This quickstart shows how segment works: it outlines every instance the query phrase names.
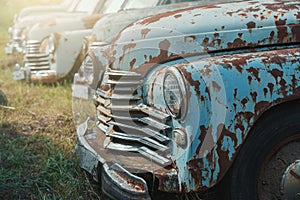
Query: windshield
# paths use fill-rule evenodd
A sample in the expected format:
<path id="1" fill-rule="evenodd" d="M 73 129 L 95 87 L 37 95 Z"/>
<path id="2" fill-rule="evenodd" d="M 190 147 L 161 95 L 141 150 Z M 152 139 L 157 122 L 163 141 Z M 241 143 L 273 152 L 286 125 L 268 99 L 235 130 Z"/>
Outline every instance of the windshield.
<path id="1" fill-rule="evenodd" d="M 129 0 L 124 7 L 124 9 L 134 9 L 138 8 L 153 7 L 157 5 L 160 0 Z"/>
<path id="2" fill-rule="evenodd" d="M 81 0 L 78 4 L 75 9 L 75 12 L 86 12 L 90 13 L 93 12 L 96 6 L 99 1 L 100 0 Z"/>
<path id="3" fill-rule="evenodd" d="M 124 2 L 124 0 L 107 0 L 104 5 L 102 9 L 102 13 L 113 13 L 117 12 L 121 9 Z"/>

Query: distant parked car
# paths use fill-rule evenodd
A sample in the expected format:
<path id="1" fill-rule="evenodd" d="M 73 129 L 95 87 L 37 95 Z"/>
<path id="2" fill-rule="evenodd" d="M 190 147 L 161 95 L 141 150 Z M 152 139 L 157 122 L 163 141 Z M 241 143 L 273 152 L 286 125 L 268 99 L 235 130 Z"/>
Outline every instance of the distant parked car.
<path id="1" fill-rule="evenodd" d="M 42 27 L 38 26 L 28 34 L 31 39 L 36 39 L 33 41 L 28 41 L 27 49 L 28 49 L 24 56 L 24 67 L 19 71 L 15 72 L 15 79 L 26 79 L 32 82 L 53 82 L 72 79 L 75 72 L 77 72 L 83 60 L 84 56 L 81 52 L 82 41 L 84 37 L 92 33 L 92 28 L 98 18 L 98 25 L 93 30 L 100 32 L 108 30 L 111 30 L 110 33 L 115 34 L 127 25 L 134 21 L 143 17 L 170 10 L 178 9 L 180 7 L 186 7 L 190 5 L 189 3 L 168 5 L 162 6 L 167 3 L 169 4 L 172 2 L 165 0 L 159 0 L 145 1 L 145 2 L 138 0 L 126 0 L 122 3 L 120 0 L 118 5 L 115 1 L 108 1 L 104 5 L 103 15 L 93 15 L 83 19 L 77 19 L 57 21 L 56 26 Z M 44 32 L 48 32 L 61 29 L 65 30 L 67 25 L 69 28 L 65 31 L 55 32 L 46 37 Z M 103 37 L 101 41 L 106 41 L 110 39 L 112 35 L 107 35 L 107 37 Z M 36 51 L 28 50 L 32 48 L 33 44 L 36 45 Z M 39 42 L 37 41 L 44 37 L 43 41 Z M 85 23 L 81 25 L 81 21 L 85 21 Z M 121 12 L 114 13 L 119 10 Z M 106 21 L 109 20 L 109 25 Z M 180 2 L 177 0 L 173 2 Z M 100 22 L 105 21 L 105 23 Z"/>
<path id="2" fill-rule="evenodd" d="M 61 12 L 65 12 L 72 11 L 76 5 L 79 1 L 80 0 L 61 0 L 63 1 L 59 4 L 49 5 L 43 5 L 29 6 L 22 9 L 21 9 L 19 13 L 15 14 L 14 19 L 14 23 L 16 23 L 22 20 L 24 17 L 31 16 L 46 15 L 52 13 Z"/>
<path id="3" fill-rule="evenodd" d="M 53 20 L 56 18 L 61 18 L 59 19 L 68 18 L 81 17 L 89 15 L 97 12 L 102 6 L 103 1 L 97 0 L 92 0 L 88 3 L 83 0 L 73 0 L 67 11 L 48 12 L 44 12 L 43 14 L 39 13 L 35 13 L 26 15 L 22 17 L 17 17 L 13 26 L 8 28 L 9 37 L 9 41 L 6 45 L 5 50 L 6 54 L 23 53 L 24 48 L 26 41 L 28 32 L 35 24 L 48 19 Z"/>
<path id="4" fill-rule="evenodd" d="M 299 33 L 300 27 L 299 15 L 300 9 L 299 1 L 280 1 L 276 0 L 260 1 L 216 1 L 205 5 L 160 14 L 140 20 L 123 29 L 106 47 L 95 47 L 85 58 L 82 68 L 91 68 L 98 77 L 96 91 L 90 100 L 94 105 L 94 110 L 77 129 L 77 143 L 76 150 L 81 159 L 81 167 L 89 172 L 101 185 L 103 192 L 114 199 L 146 199 L 162 197 L 156 196 L 155 190 L 167 192 L 184 193 L 200 191 L 199 198 L 219 196 L 215 199 L 243 200 L 270 199 L 298 199 L 300 188 L 300 41 Z M 86 83 L 93 82 L 86 75 Z M 83 94 L 90 87 L 82 87 Z"/>
<path id="5" fill-rule="evenodd" d="M 73 45 L 81 41 L 80 37 L 82 34 L 86 35 L 100 17 L 108 13 L 112 13 L 116 12 L 122 8 L 122 6 L 126 0 L 112 0 L 114 1 L 106 0 L 94 0 L 94 3 L 88 5 L 84 0 L 81 6 L 94 10 L 92 14 L 78 15 L 71 18 L 60 18 L 48 19 L 40 22 L 31 27 L 27 34 L 25 49 L 23 53 L 24 60 L 23 64 L 17 64 L 18 70 L 14 72 L 14 80 L 23 80 L 25 79 L 29 81 L 34 82 L 43 80 L 43 82 L 53 82 L 56 76 L 51 70 L 49 73 L 50 67 L 50 62 L 54 62 L 55 57 L 49 58 L 49 52 L 54 52 L 55 46 L 57 46 L 59 41 L 56 39 L 61 37 L 59 33 L 57 38 L 56 37 L 47 37 L 53 33 L 65 31 L 67 34 L 72 33 L 79 34 L 72 38 Z M 66 59 L 69 53 L 75 53 L 68 47 L 64 55 L 63 59 Z M 67 43 L 72 41 L 63 41 Z M 37 74 L 40 70 L 42 73 Z M 71 32 L 75 30 L 78 32 Z M 22 68 L 19 66 L 23 65 Z"/>

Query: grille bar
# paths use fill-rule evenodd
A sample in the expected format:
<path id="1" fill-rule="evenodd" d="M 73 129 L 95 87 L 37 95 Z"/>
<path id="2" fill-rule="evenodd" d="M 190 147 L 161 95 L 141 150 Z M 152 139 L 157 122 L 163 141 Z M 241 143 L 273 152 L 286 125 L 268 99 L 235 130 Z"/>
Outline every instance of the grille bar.
<path id="1" fill-rule="evenodd" d="M 43 53 L 40 52 L 40 47 L 41 43 L 38 41 L 31 40 L 26 43 L 26 52 L 24 56 L 24 60 L 25 66 L 29 67 L 29 68 L 33 74 L 34 73 L 37 71 L 45 70 L 49 70 L 50 68 L 50 61 L 49 54 Z"/>
<path id="2" fill-rule="evenodd" d="M 106 145 L 104 146 L 108 149 L 113 150 L 125 151 L 132 152 L 137 152 L 150 159 L 162 165 L 167 165 L 171 164 L 171 160 L 162 156 L 148 148 L 143 146 L 139 146 L 135 145 L 136 146 L 122 144 L 118 143 L 113 143 L 115 142 L 108 141 Z"/>
<path id="3" fill-rule="evenodd" d="M 98 127 L 106 134 L 105 147 L 111 150 L 115 150 L 136 152 L 156 162 L 164 165 L 170 163 L 171 161 L 166 154 L 170 150 L 172 143 L 168 135 L 170 135 L 171 128 L 168 124 L 168 121 L 172 118 L 168 114 L 150 107 L 142 103 L 141 90 L 142 90 L 141 86 L 143 82 L 141 75 L 135 72 L 121 71 L 108 69 L 104 75 L 104 80 L 101 85 L 96 91 L 95 105 L 96 105 L 98 117 Z"/>
<path id="4" fill-rule="evenodd" d="M 148 137 L 139 137 L 134 135 L 130 135 L 118 132 L 114 132 L 108 136 L 110 136 L 111 137 L 126 140 L 130 141 L 134 141 L 139 142 L 148 146 L 156 149 L 161 151 L 165 151 L 168 150 L 168 147 L 159 143 L 152 139 Z"/>

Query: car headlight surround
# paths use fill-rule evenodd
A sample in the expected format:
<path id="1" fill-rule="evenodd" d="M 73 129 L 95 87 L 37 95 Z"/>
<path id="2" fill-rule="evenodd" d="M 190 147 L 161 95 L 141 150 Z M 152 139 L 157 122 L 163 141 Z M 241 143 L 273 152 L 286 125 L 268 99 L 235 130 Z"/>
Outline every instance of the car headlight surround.
<path id="1" fill-rule="evenodd" d="M 40 52 L 43 53 L 47 53 L 47 49 L 49 45 L 49 38 L 45 38 L 44 41 L 43 39 L 40 45 Z M 26 45 L 26 40 L 25 42 L 25 47 Z"/>
<path id="2" fill-rule="evenodd" d="M 82 41 L 82 52 L 81 52 L 83 57 L 87 54 L 89 46 L 89 42 L 87 37 L 85 37 Z"/>
<path id="3" fill-rule="evenodd" d="M 48 37 L 48 47 L 49 53 L 52 53 L 50 54 L 54 53 L 56 47 L 55 42 L 55 36 L 51 35 Z"/>
<path id="4" fill-rule="evenodd" d="M 166 72 L 164 77 L 163 86 L 163 94 L 164 100 L 169 112 L 173 118 L 180 120 L 182 120 L 185 118 L 187 111 L 187 95 L 186 84 L 185 82 L 182 74 L 177 68 L 173 67 L 169 67 Z"/>
<path id="5" fill-rule="evenodd" d="M 84 60 L 80 68 L 80 73 L 79 73 L 84 79 L 87 84 L 92 85 L 94 80 L 94 67 L 93 58 L 89 55 L 87 55 Z"/>

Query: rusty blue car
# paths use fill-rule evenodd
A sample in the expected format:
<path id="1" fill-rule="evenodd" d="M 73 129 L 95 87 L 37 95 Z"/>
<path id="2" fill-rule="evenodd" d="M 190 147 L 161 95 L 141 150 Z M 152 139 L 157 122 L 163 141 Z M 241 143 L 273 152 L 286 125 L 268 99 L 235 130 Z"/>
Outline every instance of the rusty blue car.
<path id="1" fill-rule="evenodd" d="M 82 65 L 83 72 L 75 75 L 81 79 L 92 79 L 85 76 L 84 69 L 93 70 L 93 80 L 74 88 L 88 94 L 85 100 L 92 103 L 92 112 L 78 123 L 76 150 L 81 160 L 81 167 L 90 173 L 99 182 L 104 193 L 114 199 L 160 199 L 159 192 L 176 193 L 184 193 L 199 192 L 201 198 L 216 196 L 216 199 L 245 200 L 262 199 L 298 199 L 300 190 L 300 97 L 300 2 L 291 0 L 243 1 L 210 1 L 204 5 L 164 13 L 145 18 L 135 22 L 121 31 L 110 44 L 89 51 Z M 83 107 L 77 107 L 77 111 L 83 111 Z"/>

